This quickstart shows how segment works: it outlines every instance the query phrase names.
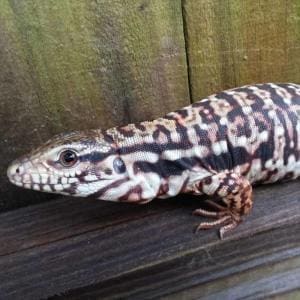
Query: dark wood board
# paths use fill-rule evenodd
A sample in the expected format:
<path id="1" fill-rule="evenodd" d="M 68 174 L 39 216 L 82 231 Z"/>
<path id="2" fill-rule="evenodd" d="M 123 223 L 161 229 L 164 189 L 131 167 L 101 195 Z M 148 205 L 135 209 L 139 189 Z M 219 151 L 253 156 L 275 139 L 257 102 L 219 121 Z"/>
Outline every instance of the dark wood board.
<path id="1" fill-rule="evenodd" d="M 232 295 L 257 299 L 269 296 L 295 292 L 299 288 L 300 272 L 300 194 L 299 181 L 288 183 L 257 187 L 255 191 L 255 204 L 253 212 L 234 232 L 223 241 L 219 240 L 215 230 L 205 231 L 196 234 L 192 231 L 201 218 L 191 215 L 192 210 L 202 205 L 204 198 L 186 196 L 165 200 L 157 200 L 143 206 L 103 202 L 94 200 L 64 198 L 47 203 L 3 213 L 0 220 L 0 299 L 37 299 L 50 297 L 66 299 L 146 299 L 164 297 L 168 299 L 214 299 L 219 298 L 230 299 Z"/>

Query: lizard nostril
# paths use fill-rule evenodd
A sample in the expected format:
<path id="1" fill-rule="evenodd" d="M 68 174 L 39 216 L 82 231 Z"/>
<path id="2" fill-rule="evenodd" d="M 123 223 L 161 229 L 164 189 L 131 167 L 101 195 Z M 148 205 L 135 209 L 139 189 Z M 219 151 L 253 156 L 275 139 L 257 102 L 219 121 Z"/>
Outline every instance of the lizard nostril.
<path id="1" fill-rule="evenodd" d="M 23 167 L 19 164 L 21 163 L 12 163 L 8 168 L 7 173 L 8 177 L 12 177 L 16 175 L 21 176 L 23 172 Z"/>

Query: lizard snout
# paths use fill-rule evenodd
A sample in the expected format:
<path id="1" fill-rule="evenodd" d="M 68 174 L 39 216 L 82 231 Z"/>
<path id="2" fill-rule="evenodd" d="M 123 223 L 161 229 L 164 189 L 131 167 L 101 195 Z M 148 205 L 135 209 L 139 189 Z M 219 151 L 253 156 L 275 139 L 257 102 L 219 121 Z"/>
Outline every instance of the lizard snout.
<path id="1" fill-rule="evenodd" d="M 25 169 L 22 165 L 21 161 L 19 160 L 15 160 L 9 165 L 7 171 L 7 175 L 10 181 L 11 182 L 18 185 L 22 185 L 21 180 L 22 182 L 22 177 L 25 171 Z"/>

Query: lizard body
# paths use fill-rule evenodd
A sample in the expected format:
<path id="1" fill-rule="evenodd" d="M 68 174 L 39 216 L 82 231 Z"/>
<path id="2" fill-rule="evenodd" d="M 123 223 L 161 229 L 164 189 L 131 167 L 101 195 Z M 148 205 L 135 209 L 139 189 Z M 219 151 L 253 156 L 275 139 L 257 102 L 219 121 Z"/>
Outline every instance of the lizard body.
<path id="1" fill-rule="evenodd" d="M 223 225 L 220 231 L 221 237 L 240 222 L 242 216 L 250 212 L 252 205 L 252 185 L 262 183 L 270 183 L 282 180 L 295 179 L 300 176 L 300 84 L 269 84 L 250 85 L 221 92 L 155 120 L 103 130 L 92 130 L 58 135 L 31 153 L 13 162 L 8 169 L 8 176 L 11 182 L 19 186 L 42 191 L 81 196 L 91 196 L 104 200 L 145 203 L 155 198 L 166 198 L 182 193 L 202 194 L 221 197 L 225 207 L 215 204 L 215 211 L 196 210 L 194 214 L 216 218 L 216 221 L 201 223 L 198 228 L 203 229 L 218 225 Z"/>

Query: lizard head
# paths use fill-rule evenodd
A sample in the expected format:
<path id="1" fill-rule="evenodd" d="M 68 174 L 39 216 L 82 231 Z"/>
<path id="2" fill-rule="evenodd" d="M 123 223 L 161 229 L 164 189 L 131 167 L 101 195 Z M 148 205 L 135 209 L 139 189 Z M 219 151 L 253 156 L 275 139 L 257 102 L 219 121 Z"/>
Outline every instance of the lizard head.
<path id="1" fill-rule="evenodd" d="M 48 192 L 77 196 L 87 196 L 112 187 L 117 183 L 124 182 L 129 180 L 125 164 L 118 152 L 117 148 L 112 139 L 104 134 L 99 130 L 91 130 L 83 132 L 74 132 L 62 135 L 58 135 L 30 153 L 12 162 L 8 168 L 7 173 L 9 180 L 14 184 L 25 188 Z M 111 199 L 108 195 L 106 200 L 115 200 L 111 195 Z"/>

